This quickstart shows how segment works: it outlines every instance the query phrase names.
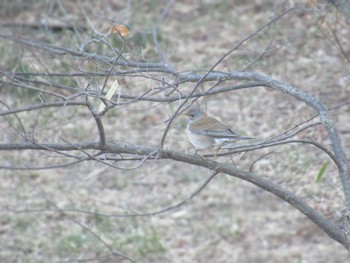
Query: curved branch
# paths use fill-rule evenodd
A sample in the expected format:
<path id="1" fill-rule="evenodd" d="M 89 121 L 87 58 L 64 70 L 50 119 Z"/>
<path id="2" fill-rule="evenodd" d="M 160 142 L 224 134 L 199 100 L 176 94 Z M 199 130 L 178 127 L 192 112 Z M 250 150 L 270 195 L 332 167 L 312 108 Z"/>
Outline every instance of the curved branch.
<path id="1" fill-rule="evenodd" d="M 264 142 L 256 144 L 248 145 L 242 145 L 231 148 L 230 147 L 230 151 L 224 153 L 216 154 L 217 157 L 218 156 L 223 156 L 235 154 L 243 152 L 253 151 L 265 148 L 268 148 L 281 145 L 288 144 L 298 143 L 305 144 L 309 144 L 314 146 L 318 148 L 327 154 L 338 168 L 339 169 L 341 165 L 336 158 L 332 152 L 331 152 L 326 148 L 322 145 L 316 142 L 311 141 L 292 139 L 294 140 L 280 140 L 269 142 L 268 143 Z M 215 156 L 214 154 L 207 154 L 209 155 L 204 155 L 204 157 L 211 157 Z"/>
<path id="2" fill-rule="evenodd" d="M 104 148 L 105 153 L 118 153 L 156 156 L 160 158 L 170 159 L 198 166 L 204 167 L 219 173 L 224 173 L 236 177 L 253 184 L 279 197 L 293 206 L 305 215 L 324 231 L 327 234 L 335 240 L 346 247 L 347 243 L 347 240 L 341 229 L 336 227 L 322 215 L 315 210 L 291 192 L 277 185 L 258 175 L 244 171 L 232 165 L 225 163 L 220 163 L 210 160 L 205 159 L 199 156 L 186 154 L 167 150 L 159 151 L 159 148 L 155 147 L 146 147 L 128 143 L 121 142 L 117 143 L 107 143 Z M 0 144 L 0 150 L 21 150 L 25 149 L 40 150 L 45 150 L 52 149 L 58 151 L 65 151 L 76 150 L 77 148 L 84 149 L 89 149 L 102 150 L 99 142 L 85 142 L 84 143 L 74 144 L 33 144 L 29 143 L 7 144 Z"/>
<path id="3" fill-rule="evenodd" d="M 314 109 L 320 117 L 320 119 L 328 134 L 334 154 L 340 165 L 339 170 L 339 175 L 341 179 L 345 198 L 345 204 L 348 210 L 350 207 L 350 169 L 346 155 L 334 123 L 328 110 L 324 104 L 318 99 L 295 87 L 273 79 L 265 75 L 251 72 L 234 71 L 229 73 L 215 72 L 211 72 L 208 74 L 188 73 L 182 73 L 179 76 L 179 81 L 189 81 L 193 82 L 202 81 L 212 81 L 237 80 L 254 81 L 262 83 L 264 86 L 281 91 L 305 103 Z"/>
<path id="4" fill-rule="evenodd" d="M 31 40 L 26 38 L 13 35 L 0 34 L 0 38 L 5 39 L 19 43 L 30 47 L 37 48 L 50 52 L 50 54 L 56 54 L 62 56 L 69 54 L 74 57 L 81 58 L 96 60 L 98 61 L 112 63 L 115 61 L 115 58 L 106 56 L 99 55 L 76 51 L 72 49 L 55 46 L 47 43 L 41 42 L 35 42 Z M 152 69 L 156 68 L 158 72 L 174 74 L 173 70 L 169 68 L 167 64 L 146 62 L 128 61 L 118 61 L 117 65 L 124 66 L 140 68 L 148 69 Z"/>
<path id="5" fill-rule="evenodd" d="M 197 79 L 197 83 L 188 95 L 188 97 L 184 99 L 177 108 L 172 116 L 171 116 L 165 129 L 162 136 L 159 149 L 162 150 L 165 142 L 165 140 L 171 125 L 174 120 L 178 115 L 180 111 L 187 102 L 188 101 L 192 98 L 192 96 L 196 91 L 198 89 L 202 82 L 205 82 L 208 77 L 213 73 L 215 68 L 226 58 L 236 50 L 244 43 L 248 41 L 250 39 L 254 37 L 266 28 L 287 14 L 291 12 L 297 8 L 292 8 L 287 10 L 267 23 L 262 26 L 257 30 L 253 33 L 244 38 L 236 44 L 229 50 L 218 59 L 210 68 L 206 73 L 201 75 L 201 78 Z"/>

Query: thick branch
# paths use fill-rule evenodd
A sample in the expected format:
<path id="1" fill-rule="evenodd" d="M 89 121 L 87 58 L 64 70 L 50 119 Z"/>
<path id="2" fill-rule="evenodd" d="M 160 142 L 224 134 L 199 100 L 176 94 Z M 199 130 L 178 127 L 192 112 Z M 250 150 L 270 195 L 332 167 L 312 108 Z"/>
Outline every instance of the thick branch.
<path id="1" fill-rule="evenodd" d="M 262 85 L 281 91 L 305 103 L 313 108 L 318 114 L 322 123 L 327 131 L 332 147 L 334 154 L 340 165 L 339 173 L 342 183 L 345 199 L 346 208 L 350 209 L 350 169 L 346 155 L 334 123 L 326 106 L 319 100 L 300 89 L 273 79 L 265 75 L 249 72 L 236 71 L 228 73 L 216 72 L 212 72 L 203 79 L 204 74 L 202 74 L 187 72 L 180 74 L 178 80 L 180 82 L 196 82 L 200 80 L 205 81 L 214 81 L 237 80 L 254 81 L 262 83 Z"/>
<path id="2" fill-rule="evenodd" d="M 120 142 L 118 143 L 107 143 L 104 148 L 105 152 L 123 154 L 135 154 L 145 156 L 151 156 L 156 155 L 160 158 L 166 158 L 207 168 L 216 172 L 224 173 L 241 179 L 249 182 L 279 197 L 293 206 L 305 215 L 331 237 L 346 247 L 346 238 L 342 231 L 334 225 L 318 212 L 304 202 L 294 194 L 258 175 L 244 171 L 232 165 L 224 163 L 220 163 L 210 160 L 205 159 L 196 155 L 190 155 L 163 149 L 160 153 L 158 148 L 154 147 L 145 147 L 133 144 Z M 0 150 L 26 150 L 30 149 L 35 150 L 46 150 L 67 151 L 83 149 L 85 150 L 89 149 L 102 150 L 100 144 L 96 142 L 83 142 L 85 143 L 73 144 L 33 144 L 29 143 L 9 144 L 0 144 Z"/>

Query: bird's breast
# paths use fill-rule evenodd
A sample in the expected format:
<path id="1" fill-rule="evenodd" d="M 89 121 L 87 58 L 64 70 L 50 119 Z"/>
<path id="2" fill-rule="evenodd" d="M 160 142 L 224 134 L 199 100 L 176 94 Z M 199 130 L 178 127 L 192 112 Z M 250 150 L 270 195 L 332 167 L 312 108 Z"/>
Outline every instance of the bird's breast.
<path id="1" fill-rule="evenodd" d="M 215 145 L 215 139 L 211 137 L 203 135 L 198 135 L 193 133 L 189 130 L 187 130 L 187 132 L 189 140 L 193 146 L 197 149 L 205 149 Z"/>

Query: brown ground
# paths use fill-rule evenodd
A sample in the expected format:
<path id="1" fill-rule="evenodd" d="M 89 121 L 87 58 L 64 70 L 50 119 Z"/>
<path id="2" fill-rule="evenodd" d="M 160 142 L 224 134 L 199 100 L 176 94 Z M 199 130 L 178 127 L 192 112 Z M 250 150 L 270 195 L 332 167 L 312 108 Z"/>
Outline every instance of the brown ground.
<path id="1" fill-rule="evenodd" d="M 146 162 L 135 170 L 136 163 L 119 163 L 124 169 L 117 170 L 95 162 L 59 169 L 24 171 L 0 170 L 0 203 L 1 207 L 0 232 L 0 262 L 73 262 L 90 259 L 94 262 L 121 262 L 96 235 L 115 251 L 133 258 L 138 262 L 210 262 L 277 263 L 281 262 L 310 263 L 346 263 L 349 256 L 345 249 L 325 234 L 298 211 L 274 196 L 246 182 L 224 175 L 219 175 L 197 196 L 179 208 L 154 216 L 124 218 L 87 214 L 77 210 L 110 214 L 123 214 L 127 212 L 149 213 L 160 210 L 185 200 L 211 175 L 210 171 L 184 164 L 163 160 L 158 162 Z M 264 73 L 315 95 L 331 107 L 346 101 L 350 91 L 349 68 L 330 30 L 334 30 L 345 51 L 349 54 L 350 29 L 332 9 L 321 6 L 308 6 L 306 11 L 293 12 L 241 47 L 215 69 L 225 71 L 243 69 L 260 55 L 266 48 L 269 52 L 248 70 Z M 160 28 L 160 42 L 171 64 L 179 71 L 208 69 L 231 47 L 290 6 L 300 5 L 305 1 L 232 1 L 188 0 L 176 2 Z M 82 15 L 83 8 L 95 29 L 105 33 L 111 19 L 130 24 L 132 35 L 130 39 L 136 50 L 143 35 L 144 49 L 134 52 L 148 59 L 158 60 L 149 39 L 144 36 L 156 23 L 165 1 L 120 1 L 116 0 L 102 1 L 61 1 L 61 10 L 50 1 L 19 1 L 9 1 L 0 8 L 0 22 L 35 23 L 47 18 L 50 23 L 59 23 L 68 18 L 91 29 Z M 255 171 L 294 192 L 331 220 L 338 220 L 343 208 L 343 198 L 335 167 L 330 163 L 323 178 L 316 184 L 315 177 L 323 164 L 329 161 L 321 151 L 300 144 L 273 149 L 273 154 L 256 164 Z M 201 107 L 206 107 L 210 115 L 217 116 L 238 131 L 260 138 L 266 138 L 279 133 L 312 116 L 313 112 L 303 104 L 275 91 L 263 87 L 207 97 L 200 100 Z M 178 104 L 164 104 L 143 102 L 119 108 L 103 118 L 108 139 L 157 146 L 165 127 L 164 122 Z M 62 108 L 54 112 L 44 111 L 26 116 L 25 125 L 37 128 L 36 135 L 42 142 L 96 140 L 95 124 L 88 111 Z M 41 166 L 61 162 L 56 154 L 23 152 L 2 152 L 1 165 Z M 166 142 L 166 148 L 193 154 L 184 132 L 186 123 L 185 119 L 178 119 L 173 125 Z M 23 27 L 20 34 L 64 45 L 76 47 L 70 32 L 47 35 Z M 0 46 L 1 67 L 12 71 L 21 48 L 1 39 Z M 332 111 L 345 146 L 349 150 L 349 105 Z M 119 78 L 124 94 L 134 94 L 157 83 L 141 78 L 137 79 Z M 32 103 L 33 94 L 16 94 L 3 88 L 5 92 L 4 100 L 13 106 Z M 253 160 L 268 152 L 264 150 L 257 153 L 233 157 L 236 165 L 247 169 Z M 299 136 L 328 144 L 326 133 L 320 126 Z M 36 52 L 25 52 L 20 71 L 41 69 L 32 58 Z M 3 142 L 19 140 L 10 125 L 2 119 L 1 125 Z M 40 58 L 55 70 L 61 72 L 62 61 L 48 57 Z M 89 67 L 88 62 L 80 61 L 74 65 L 79 68 Z M 179 87 L 183 90 L 192 88 L 194 84 L 185 84 Z M 85 80 L 77 79 L 75 83 L 64 83 L 73 86 Z M 2 30 L 7 33 L 16 29 L 6 27 Z M 64 211 L 48 211 L 57 206 Z"/>

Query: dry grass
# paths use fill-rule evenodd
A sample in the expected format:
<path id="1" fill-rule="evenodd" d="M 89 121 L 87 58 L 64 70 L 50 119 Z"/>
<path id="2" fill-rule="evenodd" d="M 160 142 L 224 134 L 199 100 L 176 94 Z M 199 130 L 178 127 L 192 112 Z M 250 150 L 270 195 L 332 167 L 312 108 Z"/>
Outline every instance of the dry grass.
<path id="1" fill-rule="evenodd" d="M 68 210 L 71 209 L 109 214 L 121 214 L 131 211 L 146 213 L 160 210 L 188 198 L 211 173 L 204 169 L 165 160 L 145 163 L 138 169 L 128 169 L 135 163 L 121 164 L 126 170 L 118 170 L 93 162 L 67 168 L 27 171 L 14 171 L 0 170 L 0 203 L 1 207 L 0 236 L 0 262 L 73 262 L 90 258 L 94 262 L 121 262 L 119 257 L 110 255 L 110 251 L 95 235 L 103 239 L 115 252 L 127 255 L 139 262 L 234 262 L 253 263 L 296 262 L 345 263 L 348 255 L 344 248 L 331 239 L 297 211 L 277 198 L 243 181 L 220 174 L 194 199 L 177 209 L 154 216 L 138 217 L 109 217 Z M 348 97 L 350 80 L 344 58 L 324 25 L 324 21 L 337 30 L 340 41 L 344 44 L 350 37 L 350 32 L 339 17 L 335 22 L 334 9 L 327 12 L 295 12 L 282 19 L 271 28 L 252 40 L 219 65 L 218 70 L 227 71 L 244 68 L 268 47 L 272 51 L 254 64 L 250 70 L 265 73 L 316 95 L 329 106 L 337 105 Z M 173 6 L 168 17 L 161 25 L 161 44 L 170 61 L 178 71 L 208 69 L 233 45 L 278 14 L 286 5 L 276 1 L 238 1 L 234 4 L 229 1 L 181 1 Z M 113 0 L 77 3 L 73 1 L 60 1 L 68 13 L 64 14 L 58 6 L 52 6 L 50 1 L 34 1 L 32 6 L 24 6 L 25 1 L 8 2 L 4 7 L 7 18 L 1 17 L 0 21 L 41 21 L 50 12 L 53 21 L 69 17 L 78 24 L 85 23 L 81 11 L 82 6 L 96 29 L 108 28 L 108 18 L 131 24 L 136 49 L 143 43 L 145 48 L 132 55 L 158 60 L 146 34 L 141 34 L 153 27 L 164 5 L 162 1 L 135 1 L 129 6 L 123 1 Z M 302 104 L 274 91 L 259 88 L 202 98 L 199 103 L 208 109 L 209 115 L 218 116 L 237 130 L 259 138 L 268 138 L 310 117 L 314 114 Z M 337 220 L 344 206 L 335 167 L 330 164 L 322 181 L 315 183 L 315 176 L 328 158 L 315 149 L 298 145 L 280 147 L 255 167 L 256 172 L 286 187 L 306 200 L 331 220 Z M 130 105 L 108 114 L 104 119 L 107 138 L 157 146 L 165 127 L 164 122 L 177 104 L 162 105 L 145 102 Z M 42 142 L 92 140 L 96 139 L 95 124 L 88 111 L 62 108 L 57 110 L 25 113 L 21 115 L 28 127 L 36 127 L 35 135 Z M 1 165 L 40 165 L 60 163 L 65 160 L 51 153 L 13 152 L 2 152 Z M 193 149 L 187 141 L 185 133 L 185 119 L 175 121 L 166 142 L 166 148 L 192 153 Z M 16 64 L 21 47 L 1 40 L 0 49 L 1 66 L 11 71 Z M 4 101 L 13 106 L 29 104 L 36 100 L 36 93 L 23 94 L 17 91 L 3 89 Z M 345 146 L 349 149 L 348 105 L 333 111 Z M 125 93 L 135 94 L 155 84 L 151 80 L 126 78 L 121 80 Z M 51 33 L 46 32 L 35 35 L 39 39 L 74 46 L 73 32 Z M 43 70 L 42 65 L 33 58 L 37 51 L 25 51 L 20 70 Z M 9 124 L 2 119 L 1 126 L 3 142 L 21 141 Z M 238 166 L 246 168 L 265 151 L 233 158 Z M 301 135 L 328 144 L 325 131 L 318 128 Z M 43 64 L 55 71 L 71 58 L 50 59 L 42 57 Z M 82 61 L 74 65 L 81 68 L 92 66 Z M 23 28 L 21 34 L 29 36 L 34 32 Z M 104 79 L 97 79 L 94 85 L 102 85 Z M 192 89 L 191 85 L 182 85 L 181 90 Z M 77 79 L 71 86 L 80 85 L 81 79 Z M 48 211 L 57 206 L 63 211 Z M 15 214 L 12 209 L 24 211 Z M 287 1 L 292 5 L 299 1 Z M 14 119 L 10 122 L 17 125 Z"/>

